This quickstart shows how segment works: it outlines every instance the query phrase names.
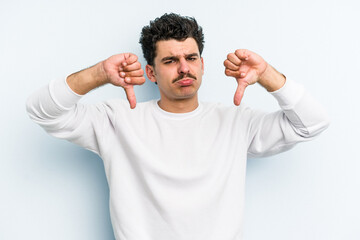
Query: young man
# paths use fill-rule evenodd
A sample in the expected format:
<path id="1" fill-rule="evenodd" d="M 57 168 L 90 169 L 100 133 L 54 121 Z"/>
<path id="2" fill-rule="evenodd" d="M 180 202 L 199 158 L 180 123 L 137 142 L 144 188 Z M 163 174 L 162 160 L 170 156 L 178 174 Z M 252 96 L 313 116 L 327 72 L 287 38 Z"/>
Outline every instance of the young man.
<path id="1" fill-rule="evenodd" d="M 238 50 L 229 54 L 224 63 L 226 75 L 234 77 L 238 83 L 234 101 L 237 106 L 227 107 L 218 104 L 198 102 L 198 93 L 204 70 L 204 63 L 201 56 L 204 42 L 202 31 L 194 19 L 173 14 L 165 14 L 143 28 L 140 41 L 147 62 L 146 73 L 149 80 L 158 84 L 161 99 L 137 104 L 133 86 L 144 83 L 144 73 L 135 55 L 130 53 L 114 55 L 90 68 L 70 75 L 66 78 L 53 81 L 30 97 L 27 104 L 27 109 L 31 118 L 53 136 L 74 142 L 96 153 L 103 159 L 110 190 L 110 212 L 116 239 L 132 240 L 241 240 L 246 163 L 247 156 L 266 156 L 287 150 L 299 142 L 311 140 L 328 126 L 328 121 L 323 109 L 301 86 L 283 76 L 256 54 L 247 50 Z M 281 111 L 267 114 L 252 110 L 240 104 L 245 88 L 257 82 L 272 94 L 279 103 Z M 86 106 L 78 102 L 82 95 L 107 82 L 125 89 L 130 108 L 127 102 L 119 99 Z"/>

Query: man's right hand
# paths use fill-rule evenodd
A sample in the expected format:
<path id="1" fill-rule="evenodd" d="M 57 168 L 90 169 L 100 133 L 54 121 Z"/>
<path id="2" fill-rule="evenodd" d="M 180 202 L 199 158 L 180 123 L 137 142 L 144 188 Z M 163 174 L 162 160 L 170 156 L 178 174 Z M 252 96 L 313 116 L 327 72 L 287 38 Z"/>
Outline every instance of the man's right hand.
<path id="1" fill-rule="evenodd" d="M 136 107 L 136 99 L 133 87 L 135 85 L 140 85 L 145 82 L 144 71 L 143 71 L 136 55 L 129 53 L 120 54 L 114 55 L 103 61 L 89 68 L 70 75 L 67 79 L 67 82 L 70 88 L 75 92 L 82 95 L 87 93 L 93 89 L 108 83 L 124 88 L 128 100 L 132 109 Z"/>
<path id="2" fill-rule="evenodd" d="M 125 90 L 127 98 L 129 102 L 132 109 L 136 107 L 136 99 L 134 90 L 133 85 L 140 85 L 145 83 L 144 71 L 143 70 L 137 56 L 131 53 L 125 53 L 123 54 L 114 55 L 102 62 L 102 67 L 105 74 L 106 82 L 110 83 L 116 86 L 121 86 Z"/>

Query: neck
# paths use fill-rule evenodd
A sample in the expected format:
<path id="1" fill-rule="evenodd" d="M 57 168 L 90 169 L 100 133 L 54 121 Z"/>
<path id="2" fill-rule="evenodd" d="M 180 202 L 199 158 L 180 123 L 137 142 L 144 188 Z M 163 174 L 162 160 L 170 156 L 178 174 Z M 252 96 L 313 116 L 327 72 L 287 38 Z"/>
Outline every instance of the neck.
<path id="1" fill-rule="evenodd" d="M 199 106 L 197 95 L 192 98 L 188 99 L 180 99 L 170 100 L 165 98 L 161 98 L 158 102 L 159 107 L 165 111 L 173 113 L 185 113 L 193 111 Z"/>

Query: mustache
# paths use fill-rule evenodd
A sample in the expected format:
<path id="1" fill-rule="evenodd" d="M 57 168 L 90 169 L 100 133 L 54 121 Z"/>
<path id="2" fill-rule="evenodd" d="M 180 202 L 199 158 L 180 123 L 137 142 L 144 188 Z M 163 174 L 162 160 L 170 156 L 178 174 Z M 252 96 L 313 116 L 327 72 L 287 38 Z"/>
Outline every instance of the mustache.
<path id="1" fill-rule="evenodd" d="M 197 76 L 195 76 L 190 73 L 186 73 L 188 74 L 182 74 L 180 75 L 171 82 L 174 83 L 178 81 L 183 79 L 184 78 L 191 78 L 195 80 L 197 80 L 196 77 Z"/>

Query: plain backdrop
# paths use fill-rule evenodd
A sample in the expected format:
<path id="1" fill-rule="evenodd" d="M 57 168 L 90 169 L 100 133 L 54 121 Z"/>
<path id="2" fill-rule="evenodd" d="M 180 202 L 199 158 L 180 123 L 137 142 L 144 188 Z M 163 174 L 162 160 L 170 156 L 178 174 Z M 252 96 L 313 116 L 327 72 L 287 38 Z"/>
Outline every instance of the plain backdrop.
<path id="1" fill-rule="evenodd" d="M 235 80 L 225 77 L 223 63 L 227 54 L 239 48 L 246 48 L 256 52 L 286 76 L 304 85 L 326 107 L 331 119 L 331 126 L 314 141 L 301 144 L 289 151 L 273 157 L 249 160 L 246 181 L 246 201 L 244 235 L 244 240 L 344 240 L 360 240 L 360 185 L 359 128 L 360 16 L 360 3 L 355 0 L 307 0 L 297 1 L 275 0 L 170 1 L 60 0 L 55 1 L 37 0 L 2 1 L 0 3 L 0 111 L 0 239 L 105 240 L 114 239 L 108 210 L 109 192 L 102 162 L 98 156 L 70 143 L 50 137 L 41 128 L 30 121 L 25 110 L 26 99 L 33 92 L 50 81 L 90 66 L 116 53 L 132 52 L 138 55 L 143 67 L 145 63 L 139 43 L 140 29 L 151 20 L 165 13 L 173 12 L 195 17 L 204 30 L 206 43 L 203 54 L 205 65 L 205 72 L 199 98 L 204 101 L 221 102 L 231 106 L 236 86 Z M 251 107 L 271 111 L 278 109 L 276 102 L 260 85 L 247 88 L 243 102 Z M 86 95 L 82 100 L 90 104 L 110 98 L 124 98 L 124 92 L 120 87 L 104 86 Z M 142 101 L 160 97 L 156 86 L 147 80 L 147 84 L 136 88 L 137 100 Z"/>

